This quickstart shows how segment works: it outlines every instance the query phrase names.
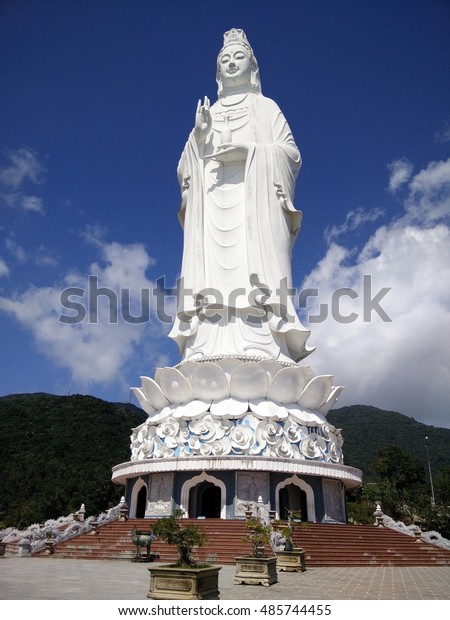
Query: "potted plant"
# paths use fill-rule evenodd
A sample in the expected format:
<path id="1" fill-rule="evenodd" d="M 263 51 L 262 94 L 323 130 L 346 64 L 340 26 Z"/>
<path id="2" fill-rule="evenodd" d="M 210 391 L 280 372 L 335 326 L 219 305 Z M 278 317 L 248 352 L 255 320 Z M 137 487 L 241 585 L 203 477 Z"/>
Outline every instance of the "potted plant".
<path id="1" fill-rule="evenodd" d="M 178 559 L 175 564 L 152 567 L 149 571 L 151 576 L 150 581 L 150 590 L 146 598 L 168 600 L 173 599 L 194 600 L 219 599 L 218 580 L 218 574 L 221 567 L 204 564 L 197 564 L 192 557 L 192 548 L 204 546 L 207 540 L 206 534 L 202 528 L 192 524 L 182 525 L 182 519 L 184 511 L 178 508 L 172 516 L 159 519 L 153 526 L 152 533 L 169 544 L 177 547 L 178 553 Z"/>
<path id="2" fill-rule="evenodd" d="M 236 557 L 236 572 L 234 580 L 234 584 L 245 584 L 262 585 L 267 587 L 278 581 L 276 566 L 277 559 L 275 555 L 266 556 L 263 548 L 270 543 L 271 539 L 272 529 L 271 525 L 265 525 L 257 516 L 247 519 L 246 526 L 249 530 L 249 534 L 244 538 L 244 542 L 252 542 L 252 552 L 250 556 Z"/>
<path id="3" fill-rule="evenodd" d="M 305 571 L 305 554 L 303 548 L 294 548 L 293 537 L 295 524 L 300 521 L 300 515 L 298 511 L 288 511 L 288 520 L 278 528 L 278 536 L 275 541 L 275 545 L 277 558 L 277 566 L 280 571 L 293 572 Z"/>

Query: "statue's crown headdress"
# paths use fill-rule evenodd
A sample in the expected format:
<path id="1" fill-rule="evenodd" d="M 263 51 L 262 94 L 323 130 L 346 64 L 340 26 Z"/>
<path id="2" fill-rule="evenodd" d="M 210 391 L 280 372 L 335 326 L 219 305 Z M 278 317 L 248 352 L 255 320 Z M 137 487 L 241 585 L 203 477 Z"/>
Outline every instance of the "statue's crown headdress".
<path id="1" fill-rule="evenodd" d="M 243 30 L 233 28 L 224 33 L 224 41 L 223 46 L 219 53 L 217 60 L 217 65 L 216 80 L 218 84 L 218 94 L 219 98 L 223 96 L 223 87 L 219 67 L 220 59 L 224 49 L 228 46 L 234 44 L 241 45 L 247 49 L 250 55 L 251 65 L 252 70 L 250 79 L 249 90 L 254 93 L 261 94 L 261 84 L 258 64 L 251 46 Z"/>
<path id="2" fill-rule="evenodd" d="M 253 56 L 253 51 L 244 31 L 241 29 L 232 28 L 232 29 L 224 33 L 224 37 L 223 50 L 227 46 L 233 44 L 239 44 L 245 46 L 250 52 Z"/>

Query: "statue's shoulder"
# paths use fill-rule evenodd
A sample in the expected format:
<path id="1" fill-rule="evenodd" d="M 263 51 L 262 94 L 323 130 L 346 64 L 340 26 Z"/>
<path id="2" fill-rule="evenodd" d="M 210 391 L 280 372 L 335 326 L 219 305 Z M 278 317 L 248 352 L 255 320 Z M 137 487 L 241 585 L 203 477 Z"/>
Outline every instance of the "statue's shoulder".
<path id="1" fill-rule="evenodd" d="M 281 111 L 277 103 L 273 100 L 261 94 L 258 94 L 253 96 L 256 98 L 256 104 L 259 110 L 264 111 L 268 113 L 277 113 Z"/>

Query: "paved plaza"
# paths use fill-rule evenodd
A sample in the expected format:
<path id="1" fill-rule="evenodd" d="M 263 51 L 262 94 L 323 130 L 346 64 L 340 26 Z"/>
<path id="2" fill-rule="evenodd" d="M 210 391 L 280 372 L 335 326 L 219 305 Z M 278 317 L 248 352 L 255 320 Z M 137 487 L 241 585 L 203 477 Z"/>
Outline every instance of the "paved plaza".
<path id="1" fill-rule="evenodd" d="M 220 572 L 220 600 L 450 600 L 450 567 L 390 567 L 312 568 L 303 573 L 279 573 L 279 582 L 270 587 L 233 585 L 235 566 L 224 566 Z M 149 582 L 148 564 L 123 561 L 69 560 L 53 558 L 0 558 L 0 600 L 146 600 Z"/>

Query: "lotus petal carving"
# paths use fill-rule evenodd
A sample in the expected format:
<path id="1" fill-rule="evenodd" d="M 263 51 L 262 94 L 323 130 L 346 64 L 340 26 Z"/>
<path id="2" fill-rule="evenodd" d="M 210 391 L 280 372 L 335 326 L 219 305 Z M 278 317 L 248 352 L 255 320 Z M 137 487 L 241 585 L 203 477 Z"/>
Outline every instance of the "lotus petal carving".
<path id="1" fill-rule="evenodd" d="M 146 413 L 150 415 L 156 411 L 156 410 L 149 401 L 145 395 L 143 389 L 134 387 L 130 389 L 138 401 L 141 407 Z"/>
<path id="2" fill-rule="evenodd" d="M 190 419 L 195 419 L 207 413 L 210 407 L 211 403 L 200 400 L 193 400 L 190 402 L 174 407 L 173 415 L 175 418 Z"/>
<path id="3" fill-rule="evenodd" d="M 198 368 L 199 364 L 195 362 L 191 361 L 186 361 L 178 366 L 178 370 L 184 375 L 189 383 L 193 382 L 192 381 L 192 377 L 196 369 Z"/>
<path id="4" fill-rule="evenodd" d="M 288 415 L 288 411 L 284 406 L 277 404 L 270 400 L 263 399 L 253 400 L 249 402 L 249 409 L 259 416 L 263 418 L 286 418 Z"/>
<path id="5" fill-rule="evenodd" d="M 299 405 L 295 404 L 294 405 L 290 405 L 287 409 L 289 413 L 290 417 L 299 423 L 308 426 L 314 426 L 319 425 L 325 423 L 325 417 L 321 414 L 316 411 L 311 411 L 304 408 Z"/>
<path id="6" fill-rule="evenodd" d="M 310 380 L 297 402 L 304 407 L 308 409 L 317 409 L 324 404 L 332 388 L 332 381 L 333 377 L 330 375 L 319 375 Z"/>
<path id="7" fill-rule="evenodd" d="M 221 367 L 227 376 L 229 378 L 236 368 L 242 365 L 243 362 L 241 360 L 234 358 L 224 358 L 216 362 Z"/>
<path id="8" fill-rule="evenodd" d="M 216 417 L 231 417 L 238 418 L 245 415 L 248 411 L 249 403 L 247 399 L 243 400 L 232 397 L 231 398 L 214 401 L 211 405 L 210 410 L 212 414 Z"/>
<path id="9" fill-rule="evenodd" d="M 279 362 L 275 360 L 267 359 L 268 360 L 263 360 L 259 363 L 260 367 L 264 369 L 267 373 L 270 380 L 283 368 L 283 365 Z"/>
<path id="10" fill-rule="evenodd" d="M 222 399 L 230 396 L 229 384 L 224 370 L 217 364 L 210 362 L 207 362 L 197 365 L 192 374 L 191 379 L 192 390 L 195 398 L 214 400 Z"/>
<path id="11" fill-rule="evenodd" d="M 287 367 L 278 371 L 273 378 L 267 393 L 267 399 L 277 402 L 284 403 L 295 403 L 300 398 L 305 386 L 305 377 L 300 367 Z"/>
<path id="12" fill-rule="evenodd" d="M 266 371 L 256 363 L 251 362 L 239 365 L 230 376 L 230 394 L 236 398 L 243 399 L 249 399 L 258 398 L 262 395 L 266 395 L 269 382 Z"/>
<path id="13" fill-rule="evenodd" d="M 156 381 L 149 377 L 141 377 L 142 389 L 144 393 L 147 400 L 151 403 L 153 407 L 157 410 L 161 409 L 169 404 L 169 400 L 165 397 L 162 391 L 160 386 Z"/>
<path id="14" fill-rule="evenodd" d="M 190 386 L 185 376 L 180 371 L 175 368 L 164 368 L 156 370 L 155 378 L 161 387 L 163 393 L 169 402 L 181 404 L 184 403 L 189 402 L 194 399 L 194 395 Z"/>
<path id="15" fill-rule="evenodd" d="M 283 363 L 273 360 L 242 359 L 229 357 L 215 360 L 187 361 L 174 368 L 157 369 L 154 379 L 141 376 L 141 388 L 131 388 L 141 407 L 148 413 L 148 421 L 133 431 L 131 439 L 132 460 L 194 455 L 212 456 L 241 455 L 309 459 L 342 464 L 342 437 L 339 430 L 328 423 L 325 417 L 343 389 L 332 385 L 332 377 L 328 375 L 316 376 L 310 367 Z"/>
<path id="16" fill-rule="evenodd" d="M 328 397 L 324 404 L 317 409 L 321 412 L 325 417 L 329 411 L 336 401 L 340 395 L 344 388 L 342 386 L 338 386 L 332 388 L 331 392 Z"/>
<path id="17" fill-rule="evenodd" d="M 284 405 L 288 408 L 298 404 L 304 409 L 314 410 L 325 416 L 333 405 L 343 388 L 332 386 L 332 377 L 328 375 L 316 376 L 310 367 L 284 364 L 275 360 L 245 361 L 232 357 L 211 361 L 187 361 L 174 368 L 161 368 L 156 371 L 155 380 L 148 377 L 141 377 L 141 388 L 132 388 L 133 393 L 143 409 L 151 416 L 169 405 L 183 406 L 196 401 L 213 402 L 211 411 L 216 415 L 230 415 L 233 411 L 242 413 L 246 411 L 244 403 L 250 401 L 250 407 L 254 406 L 258 408 L 261 414 L 269 415 L 270 405 L 263 405 L 262 401 Z M 195 412 L 202 408 L 194 405 Z M 228 399 L 232 399 L 230 403 L 224 403 Z"/>

